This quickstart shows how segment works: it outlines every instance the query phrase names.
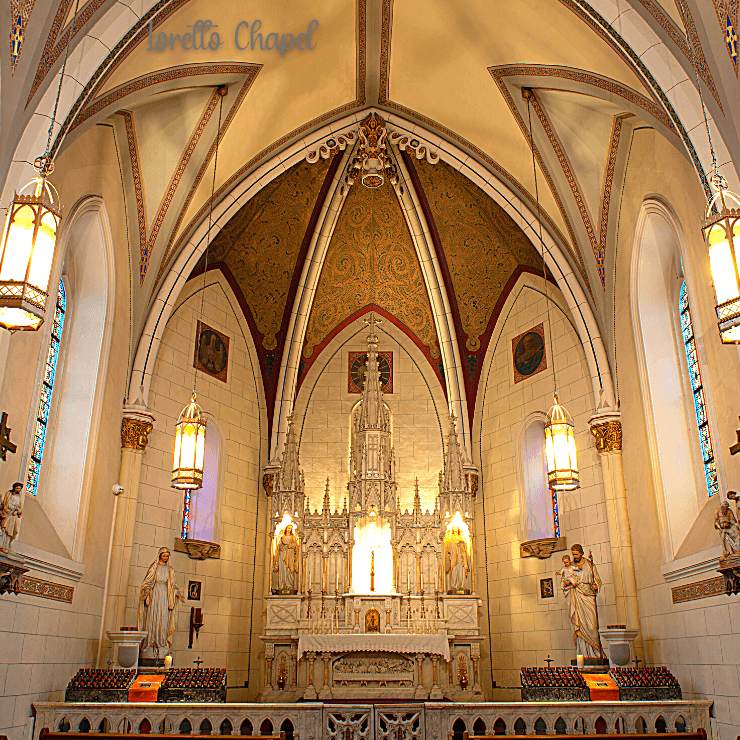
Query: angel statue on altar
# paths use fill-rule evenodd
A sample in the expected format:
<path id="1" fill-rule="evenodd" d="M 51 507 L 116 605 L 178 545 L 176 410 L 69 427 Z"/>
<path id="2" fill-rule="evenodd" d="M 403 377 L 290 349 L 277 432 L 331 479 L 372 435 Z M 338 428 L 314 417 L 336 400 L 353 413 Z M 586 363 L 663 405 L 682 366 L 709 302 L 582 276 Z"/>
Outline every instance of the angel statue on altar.
<path id="1" fill-rule="evenodd" d="M 459 527 L 453 527 L 451 531 L 445 538 L 445 567 L 447 579 L 447 593 L 465 593 L 469 591 L 468 578 L 470 571 L 468 544 Z"/>
<path id="2" fill-rule="evenodd" d="M 276 539 L 275 550 L 275 559 L 273 570 L 275 574 L 274 586 L 279 594 L 292 594 L 297 592 L 299 552 L 299 544 L 298 537 L 294 534 L 293 525 L 289 523 Z"/>
<path id="3" fill-rule="evenodd" d="M 159 551 L 157 560 L 150 565 L 141 587 L 137 626 L 138 631 L 144 631 L 148 634 L 142 645 L 142 651 L 152 647 L 156 653 L 161 649 L 168 651 L 172 648 L 172 635 L 176 629 L 177 615 L 177 601 L 184 603 L 185 599 L 175 581 L 175 571 L 169 564 L 170 550 L 163 546 Z"/>

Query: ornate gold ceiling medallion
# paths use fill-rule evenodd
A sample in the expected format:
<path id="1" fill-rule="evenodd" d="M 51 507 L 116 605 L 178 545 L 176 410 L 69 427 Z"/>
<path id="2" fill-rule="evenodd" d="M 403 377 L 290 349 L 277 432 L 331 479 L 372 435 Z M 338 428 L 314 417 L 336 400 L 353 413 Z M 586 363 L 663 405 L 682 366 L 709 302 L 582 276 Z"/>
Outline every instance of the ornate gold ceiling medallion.
<path id="1" fill-rule="evenodd" d="M 356 178 L 360 177 L 362 184 L 369 189 L 377 189 L 383 185 L 387 176 L 392 185 L 396 185 L 398 181 L 396 168 L 387 155 L 387 140 L 388 132 L 385 121 L 377 114 L 373 112 L 361 122 L 358 133 L 359 139 L 359 152 L 353 159 L 348 174 L 348 183 L 353 184 Z"/>

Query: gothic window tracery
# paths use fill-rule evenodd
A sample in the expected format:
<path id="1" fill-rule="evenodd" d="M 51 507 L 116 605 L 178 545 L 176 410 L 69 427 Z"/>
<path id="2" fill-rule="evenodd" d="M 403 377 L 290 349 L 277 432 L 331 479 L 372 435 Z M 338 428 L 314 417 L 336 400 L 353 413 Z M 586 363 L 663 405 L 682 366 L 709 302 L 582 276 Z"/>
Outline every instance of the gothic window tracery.
<path id="1" fill-rule="evenodd" d="M 34 496 L 38 494 L 39 481 L 46 442 L 55 381 L 57 374 L 58 364 L 67 306 L 66 290 L 62 279 L 59 286 L 42 382 L 41 392 L 35 421 L 30 463 L 27 475 L 26 488 L 27 492 Z"/>
<path id="2" fill-rule="evenodd" d="M 679 309 L 683 342 L 687 361 L 689 378 L 693 399 L 693 403 L 704 471 L 704 478 L 708 493 L 710 497 L 719 492 L 719 485 L 706 403 L 693 325 L 685 280 L 681 286 L 679 296 Z"/>

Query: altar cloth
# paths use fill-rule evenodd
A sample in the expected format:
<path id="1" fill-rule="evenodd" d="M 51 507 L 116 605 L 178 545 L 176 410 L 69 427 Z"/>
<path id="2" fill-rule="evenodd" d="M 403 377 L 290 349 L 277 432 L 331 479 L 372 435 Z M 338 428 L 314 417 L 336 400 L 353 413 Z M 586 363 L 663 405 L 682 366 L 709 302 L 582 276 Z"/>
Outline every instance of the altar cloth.
<path id="1" fill-rule="evenodd" d="M 446 662 L 450 660 L 450 654 L 448 637 L 444 635 L 424 634 L 353 634 L 316 634 L 300 635 L 298 643 L 298 660 L 306 652 L 320 653 L 325 652 L 384 652 L 408 654 L 429 654 L 442 656 Z"/>

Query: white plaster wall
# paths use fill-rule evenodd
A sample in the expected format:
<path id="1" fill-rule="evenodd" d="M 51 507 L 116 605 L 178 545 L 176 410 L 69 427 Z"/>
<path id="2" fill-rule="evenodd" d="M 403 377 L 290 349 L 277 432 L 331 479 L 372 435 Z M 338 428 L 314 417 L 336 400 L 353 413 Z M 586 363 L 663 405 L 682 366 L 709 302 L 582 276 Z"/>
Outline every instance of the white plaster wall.
<path id="1" fill-rule="evenodd" d="M 516 438 L 524 419 L 533 412 L 547 412 L 553 403 L 553 363 L 557 373 L 559 399 L 575 420 L 581 489 L 559 495 L 560 533 L 567 538 L 568 547 L 579 541 L 588 555 L 590 549 L 604 585 L 598 598 L 600 624 L 612 624 L 616 614 L 601 468 L 587 424 L 594 409 L 591 381 L 579 337 L 558 306 L 566 306 L 558 289 L 549 283 L 546 289 L 551 300 L 548 318 L 543 279 L 525 273 L 520 278 L 506 301 L 491 339 L 481 379 L 473 438 L 481 467 L 481 486 L 475 504 L 477 591 L 485 603 L 480 613 L 482 640 L 482 680 L 485 694 L 495 700 L 519 699 L 519 692 L 490 691 L 492 679 L 500 686 L 519 687 L 519 669 L 523 666 L 543 665 L 548 653 L 556 666 L 568 665 L 575 656 L 567 605 L 557 589 L 559 580 L 554 573 L 562 567 L 562 553 L 554 553 L 550 559 L 521 558 L 519 545 L 527 534 L 520 532 L 520 498 L 517 481 Z M 552 327 L 554 364 L 548 340 L 546 346 L 548 369 L 514 385 L 512 338 L 544 322 L 546 341 L 548 320 Z M 539 596 L 541 578 L 555 578 L 556 599 L 542 600 Z"/>
<path id="2" fill-rule="evenodd" d="M 226 383 L 198 371 L 197 390 L 199 405 L 219 422 L 227 441 L 221 453 L 226 455 L 223 482 L 220 535 L 221 559 L 191 560 L 186 554 L 173 552 L 170 561 L 177 574 L 178 585 L 185 590 L 189 578 L 202 581 L 204 626 L 192 650 L 187 649 L 189 616 L 191 601 L 179 607 L 178 627 L 173 640 L 174 666 L 189 667 L 199 654 L 207 666 L 227 668 L 229 686 L 241 686 L 248 677 L 250 630 L 252 626 L 250 694 L 259 690 L 259 635 L 261 631 L 266 501 L 259 482 L 264 461 L 261 451 L 266 437 L 254 349 L 237 317 L 240 313 L 239 306 L 220 273 L 209 272 L 203 321 L 230 337 L 228 376 Z M 153 374 L 149 405 L 156 419 L 142 467 L 126 617 L 126 625 L 136 624 L 140 586 L 149 565 L 156 559 L 159 546 L 173 548 L 174 540 L 181 535 L 183 493 L 170 487 L 173 442 L 176 420 L 192 393 L 194 339 L 200 311 L 202 276 L 187 283 L 182 296 L 197 291 L 175 310 L 165 330 Z"/>
<path id="3" fill-rule="evenodd" d="M 296 403 L 297 430 L 300 435 L 300 462 L 304 472 L 311 510 L 320 509 L 328 475 L 332 507 L 342 508 L 348 479 L 350 412 L 362 396 L 348 393 L 348 359 L 350 351 L 366 351 L 368 329 L 361 318 L 350 324 L 331 341 L 310 369 L 300 388 Z M 448 427 L 447 404 L 438 379 L 421 351 L 404 333 L 386 320 L 377 329 L 379 351 L 392 351 L 394 366 L 393 392 L 384 396 L 391 411 L 396 462 L 396 475 L 402 510 L 413 507 L 414 481 L 418 477 L 422 508 L 433 510 L 438 490 L 438 475 L 443 466 L 443 448 L 442 429 L 446 435 Z"/>

